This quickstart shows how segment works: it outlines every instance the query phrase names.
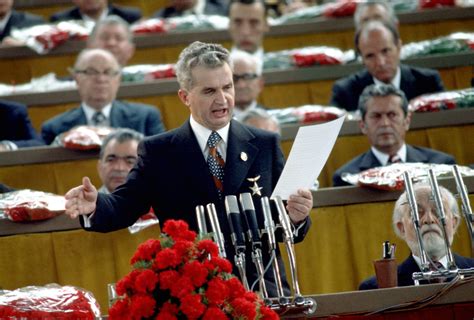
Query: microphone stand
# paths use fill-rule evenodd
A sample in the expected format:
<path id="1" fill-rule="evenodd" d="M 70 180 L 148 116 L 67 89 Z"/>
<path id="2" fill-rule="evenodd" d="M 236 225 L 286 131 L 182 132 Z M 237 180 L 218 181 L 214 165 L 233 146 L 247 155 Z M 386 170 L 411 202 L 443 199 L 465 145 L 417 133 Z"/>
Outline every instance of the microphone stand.
<path id="1" fill-rule="evenodd" d="M 283 229 L 283 236 L 289 259 L 293 287 L 294 293 L 294 303 L 297 305 L 303 305 L 305 300 L 302 296 L 300 291 L 297 273 L 296 265 L 296 261 L 294 249 L 294 243 L 293 234 L 291 228 L 291 223 L 282 200 L 278 195 L 274 199 L 278 213 L 280 223 Z"/>
<path id="2" fill-rule="evenodd" d="M 272 216 L 270 204 L 268 197 L 261 197 L 261 202 L 262 210 L 264 215 L 265 223 L 265 231 L 267 234 L 269 246 L 269 255 L 271 258 L 273 270 L 274 275 L 275 283 L 277 290 L 278 300 L 280 305 L 289 305 L 290 301 L 284 294 L 283 286 L 281 280 L 281 276 L 278 261 L 275 253 L 277 245 L 275 235 L 275 225 Z"/>
<path id="3" fill-rule="evenodd" d="M 258 223 L 256 217 L 255 209 L 252 198 L 250 193 L 241 193 L 240 196 L 240 200 L 241 206 L 243 211 L 249 228 L 248 233 L 249 238 L 252 244 L 252 259 L 255 265 L 257 272 L 259 280 L 260 287 L 264 300 L 268 299 L 268 293 L 266 287 L 264 276 L 264 269 L 263 258 L 261 249 L 262 245 L 259 232 Z"/>
<path id="4" fill-rule="evenodd" d="M 231 231 L 231 239 L 235 248 L 235 254 L 234 258 L 235 264 L 238 270 L 243 284 L 246 290 L 250 290 L 246 274 L 246 265 L 245 252 L 246 250 L 245 241 L 242 229 L 239 206 L 238 207 L 237 197 L 233 195 L 229 195 L 225 197 L 225 206 L 230 229 Z"/>
<path id="5" fill-rule="evenodd" d="M 427 255 L 423 245 L 422 237 L 420 231 L 420 225 L 418 209 L 417 205 L 416 198 L 413 188 L 412 179 L 410 173 L 405 170 L 404 175 L 405 188 L 407 196 L 407 199 L 411 209 L 411 214 L 412 220 L 417 238 L 418 243 L 420 252 L 421 267 L 421 271 L 425 272 L 429 271 L 429 265 L 427 261 Z M 415 285 L 419 285 L 419 282 L 415 280 Z"/>
<path id="6" fill-rule="evenodd" d="M 225 246 L 224 245 L 224 240 L 220 227 L 216 211 L 215 206 L 213 203 L 209 203 L 206 207 L 209 219 L 211 223 L 211 227 L 213 232 L 213 236 L 216 243 L 218 247 L 219 254 L 222 258 L 226 258 Z"/>
<path id="7" fill-rule="evenodd" d="M 453 255 L 451 250 L 446 228 L 447 228 L 446 223 L 446 215 L 444 209 L 440 191 L 436 177 L 434 172 L 431 167 L 428 171 L 432 194 L 435 201 L 437 214 L 439 219 L 441 223 L 446 252 L 447 258 L 447 264 L 448 270 L 457 270 L 457 267 L 454 261 Z"/>
<path id="8" fill-rule="evenodd" d="M 471 256 L 474 256 L 474 230 L 473 226 L 474 220 L 474 216 L 471 208 L 470 203 L 468 196 L 467 190 L 457 165 L 453 165 L 453 173 L 456 183 L 456 187 L 459 195 L 461 199 L 462 206 L 461 207 L 470 236 L 471 244 Z"/>

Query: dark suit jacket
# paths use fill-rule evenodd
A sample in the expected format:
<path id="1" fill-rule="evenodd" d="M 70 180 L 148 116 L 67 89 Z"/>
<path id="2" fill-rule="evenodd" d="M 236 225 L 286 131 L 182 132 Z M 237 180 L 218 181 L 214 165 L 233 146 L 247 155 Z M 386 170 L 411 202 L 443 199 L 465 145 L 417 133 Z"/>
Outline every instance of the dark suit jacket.
<path id="1" fill-rule="evenodd" d="M 19 29 L 33 26 L 35 25 L 44 24 L 45 22 L 43 18 L 39 16 L 27 13 L 12 10 L 11 15 L 4 29 L 0 31 L 0 41 L 2 41 L 5 37 L 10 36 L 12 29 L 15 28 Z"/>
<path id="2" fill-rule="evenodd" d="M 415 272 L 419 272 L 421 271 L 418 265 L 411 254 L 403 263 L 399 265 L 397 269 L 398 279 L 398 286 L 408 286 L 415 285 L 411 275 Z M 468 258 L 453 254 L 455 262 L 458 268 L 463 269 L 474 267 L 474 259 Z M 360 290 L 378 289 L 377 282 L 375 276 L 373 276 L 365 280 L 360 284 L 359 289 Z M 420 281 L 420 284 L 426 284 L 426 281 Z"/>
<path id="3" fill-rule="evenodd" d="M 350 185 L 350 184 L 342 180 L 341 175 L 346 172 L 351 173 L 358 173 L 371 168 L 382 166 L 371 150 L 370 150 L 356 157 L 341 167 L 333 175 L 333 186 L 341 186 Z M 414 163 L 415 162 L 440 164 L 455 164 L 455 159 L 451 155 L 431 149 L 422 147 L 416 147 L 407 145 L 407 157 L 406 162 Z"/>
<path id="4" fill-rule="evenodd" d="M 15 191 L 15 189 L 13 189 L 1 183 L 0 184 L 0 194 L 3 193 L 5 193 Z"/>
<path id="5" fill-rule="evenodd" d="M 206 0 L 206 2 L 203 13 L 205 15 L 216 15 L 227 16 L 228 12 L 228 6 L 226 2 L 219 0 Z M 178 17 L 182 15 L 182 12 L 175 9 L 175 7 L 169 6 L 157 11 L 153 15 L 154 18 L 163 18 Z"/>
<path id="6" fill-rule="evenodd" d="M 224 201 L 219 199 L 212 177 L 196 138 L 188 121 L 181 127 L 157 136 L 145 139 L 139 146 L 139 161 L 129 174 L 127 181 L 110 196 L 99 194 L 97 208 L 93 218 L 91 230 L 106 232 L 129 226 L 152 206 L 161 224 L 170 219 L 181 219 L 186 221 L 192 230 L 198 230 L 194 211 L 197 205 L 215 204 L 221 228 L 225 238 L 227 258 L 233 263 L 234 250 L 230 238 L 230 232 L 224 208 Z M 246 179 L 259 176 L 258 185 L 263 188 L 261 191 L 263 196 L 270 196 L 283 169 L 283 156 L 279 146 L 279 140 L 276 134 L 243 125 L 232 119 L 230 126 L 224 177 L 224 195 L 236 195 L 249 191 L 253 183 Z M 250 286 L 256 278 L 256 272 L 249 254 L 247 260 L 247 274 Z M 267 288 L 272 295 L 277 295 L 273 279 L 273 271 L 266 272 Z M 258 224 L 263 227 L 264 220 L 261 209 L 259 196 L 254 196 L 254 202 L 257 212 Z M 301 241 L 310 227 L 309 217 L 300 231 L 296 240 Z M 265 263 L 269 261 L 268 248 L 264 240 L 263 254 Z M 278 255 L 281 271 L 284 267 L 278 251 Z M 244 151 L 248 158 L 241 156 Z M 286 279 L 282 279 L 287 288 Z"/>
<path id="7" fill-rule="evenodd" d="M 400 65 L 401 71 L 401 77 L 400 88 L 405 94 L 408 100 L 423 94 L 445 91 L 438 71 L 429 69 L 412 67 L 405 65 Z M 332 96 L 330 102 L 331 105 L 351 111 L 357 110 L 359 97 L 364 89 L 368 86 L 374 83 L 373 78 L 366 69 L 364 69 L 354 74 L 339 80 L 335 83 L 332 89 Z"/>
<path id="8" fill-rule="evenodd" d="M 108 10 L 108 15 L 115 15 L 120 17 L 126 21 L 131 24 L 141 19 L 142 15 L 140 10 L 138 8 L 109 5 Z M 54 14 L 50 17 L 50 21 L 53 22 L 72 20 L 82 20 L 83 18 L 78 7 L 74 7 L 64 11 L 58 12 Z"/>
<path id="9" fill-rule="evenodd" d="M 110 115 L 110 121 L 111 127 L 120 128 L 120 127 L 133 129 L 147 136 L 162 133 L 165 129 L 161 119 L 160 111 L 153 106 L 116 100 L 112 103 L 112 109 Z M 48 144 L 54 141 L 56 136 L 78 125 L 87 125 L 87 120 L 82 107 L 77 107 L 46 121 L 42 126 L 41 134 L 44 141 Z"/>
<path id="10" fill-rule="evenodd" d="M 39 136 L 34 129 L 29 119 L 26 106 L 15 102 L 0 100 L 0 140 L 8 140 L 14 143 L 19 147 L 39 146 L 44 144 Z"/>

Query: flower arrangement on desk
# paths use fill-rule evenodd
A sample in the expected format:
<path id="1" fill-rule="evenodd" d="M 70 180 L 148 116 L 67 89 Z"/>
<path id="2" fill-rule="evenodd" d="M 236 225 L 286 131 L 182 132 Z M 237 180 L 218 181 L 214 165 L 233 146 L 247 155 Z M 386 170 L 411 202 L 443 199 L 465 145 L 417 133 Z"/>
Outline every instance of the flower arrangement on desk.
<path id="1" fill-rule="evenodd" d="M 218 257 L 218 249 L 214 242 L 209 239 L 199 239 L 194 231 L 188 230 L 188 226 L 184 221 L 168 220 L 164 225 L 160 239 L 150 239 L 140 245 L 131 260 L 134 269 L 116 284 L 116 291 L 119 298 L 109 310 L 109 319 L 156 319 L 161 320 L 186 318 L 191 319 L 211 319 L 215 320 L 224 319 L 278 319 L 277 314 L 266 306 L 261 299 L 255 293 L 246 291 L 240 281 L 231 274 L 232 267 L 229 261 Z"/>

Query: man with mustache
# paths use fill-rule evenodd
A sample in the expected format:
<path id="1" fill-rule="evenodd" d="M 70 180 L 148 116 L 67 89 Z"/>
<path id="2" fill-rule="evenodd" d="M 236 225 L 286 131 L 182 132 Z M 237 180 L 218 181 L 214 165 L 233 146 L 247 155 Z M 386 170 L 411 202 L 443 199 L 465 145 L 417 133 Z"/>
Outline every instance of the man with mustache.
<path id="1" fill-rule="evenodd" d="M 138 144 L 143 139 L 144 135 L 133 130 L 123 128 L 113 132 L 106 137 L 102 144 L 99 159 L 97 166 L 99 176 L 103 184 L 97 191 L 107 194 L 112 193 L 119 186 L 124 183 L 129 172 L 137 162 L 138 157 L 137 152 Z"/>
<path id="2" fill-rule="evenodd" d="M 436 211 L 436 206 L 432 197 L 430 184 L 423 184 L 414 185 L 414 191 L 419 212 L 422 238 L 425 251 L 426 251 L 430 264 L 441 263 L 437 267 L 429 266 L 434 269 L 447 268 L 447 255 L 441 226 Z M 397 270 L 398 276 L 398 286 L 407 286 L 414 285 L 412 278 L 412 273 L 421 271 L 420 267 L 421 261 L 419 248 L 414 227 L 411 218 L 410 207 L 407 200 L 406 192 L 404 192 L 396 202 L 393 214 L 393 228 L 397 236 L 404 240 L 410 249 L 412 254 L 403 262 L 399 265 Z M 451 246 L 453 239 L 461 219 L 456 199 L 451 192 L 445 188 L 440 186 L 440 192 L 446 216 L 446 231 Z M 474 259 L 463 257 L 453 253 L 455 263 L 459 269 L 474 267 Z M 377 289 L 378 287 L 375 276 L 360 283 L 359 290 Z"/>
<path id="3" fill-rule="evenodd" d="M 359 122 L 359 126 L 363 134 L 367 136 L 371 146 L 370 150 L 356 157 L 344 165 L 335 172 L 333 176 L 333 185 L 337 186 L 350 185 L 340 177 L 346 173 L 357 173 L 372 168 L 386 165 L 397 162 L 414 162 L 444 164 L 455 164 L 454 158 L 450 155 L 427 148 L 411 146 L 405 143 L 405 136 L 410 124 L 411 115 L 408 111 L 408 102 L 403 91 L 391 85 L 369 85 L 361 94 L 358 108 L 361 114 L 361 119 Z"/>
<path id="4" fill-rule="evenodd" d="M 412 99 L 423 94 L 445 91 L 439 74 L 437 71 L 429 69 L 412 67 L 400 63 L 400 56 L 402 44 L 397 27 L 390 22 L 378 20 L 373 20 L 362 24 L 355 34 L 355 43 L 356 51 L 360 56 L 365 69 L 347 77 L 339 80 L 333 86 L 330 104 L 351 111 L 356 110 L 359 97 L 366 86 L 373 84 L 391 84 L 404 92 L 408 100 Z"/>

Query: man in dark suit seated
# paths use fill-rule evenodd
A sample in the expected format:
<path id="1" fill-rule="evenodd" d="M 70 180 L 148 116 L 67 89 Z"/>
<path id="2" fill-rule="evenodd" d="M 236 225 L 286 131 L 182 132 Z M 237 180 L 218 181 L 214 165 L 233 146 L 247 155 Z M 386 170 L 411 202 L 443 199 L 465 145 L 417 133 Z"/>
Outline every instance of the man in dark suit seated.
<path id="1" fill-rule="evenodd" d="M 81 106 L 67 111 L 48 120 L 42 126 L 41 134 L 44 141 L 49 144 L 54 140 L 56 136 L 78 125 L 108 126 L 116 128 L 122 127 L 133 129 L 147 136 L 163 132 L 164 128 L 159 110 L 153 106 L 116 100 L 116 95 L 120 85 L 120 65 L 111 53 L 102 49 L 85 49 L 79 54 L 73 70 L 71 71 L 76 82 L 81 100 Z"/>
<path id="2" fill-rule="evenodd" d="M 116 58 L 122 67 L 126 66 L 134 54 L 135 52 L 135 45 L 133 39 L 133 33 L 131 32 L 129 24 L 124 20 L 118 16 L 110 15 L 96 23 L 87 40 L 87 48 L 98 48 L 110 51 Z"/>
<path id="3" fill-rule="evenodd" d="M 394 25 L 382 21 L 374 20 L 363 24 L 360 29 L 356 31 L 355 40 L 356 51 L 360 56 L 365 69 L 340 80 L 336 81 L 332 89 L 332 96 L 329 104 L 351 111 L 356 111 L 359 97 L 366 86 L 373 84 L 391 84 L 404 92 L 407 99 L 409 100 L 423 94 L 438 92 L 443 91 L 444 89 L 439 73 L 434 70 L 422 68 L 411 67 L 400 63 L 400 53 L 402 44 L 398 31 Z"/>
<path id="4" fill-rule="evenodd" d="M 182 126 L 169 132 L 145 139 L 139 144 L 137 165 L 131 170 L 126 182 L 110 195 L 99 194 L 88 178 L 84 177 L 82 185 L 72 189 L 66 195 L 66 213 L 73 218 L 83 214 L 81 221 L 89 230 L 106 232 L 129 226 L 152 206 L 161 224 L 170 219 L 181 219 L 187 222 L 193 231 L 198 229 L 195 211 L 196 206 L 215 203 L 228 257 L 233 262 L 234 250 L 230 237 L 230 230 L 224 208 L 224 197 L 252 191 L 259 225 L 263 227 L 263 214 L 260 207 L 260 196 L 270 196 L 282 172 L 284 159 L 280 149 L 278 135 L 273 133 L 243 125 L 231 118 L 234 105 L 234 91 L 231 65 L 228 51 L 220 45 L 195 42 L 183 50 L 176 65 L 176 71 L 179 87 L 178 95 L 183 104 L 189 107 L 191 116 Z M 312 194 L 308 189 L 299 189 L 287 200 L 287 210 L 294 227 L 297 241 L 302 241 L 310 225 L 309 213 L 313 203 Z M 277 295 L 272 272 L 266 272 L 265 279 L 270 296 Z M 257 274 L 248 253 L 247 273 L 248 283 L 254 283 Z M 262 251 L 265 266 L 270 259 L 266 245 Z M 279 250 L 276 257 L 284 270 Z M 282 280 L 288 294 L 288 284 L 284 276 Z M 255 180 L 258 184 L 259 191 L 255 191 Z"/>
<path id="5" fill-rule="evenodd" d="M 430 269 L 436 270 L 440 268 L 447 269 L 447 254 L 442 231 L 442 227 L 436 212 L 436 205 L 432 198 L 431 187 L 427 184 L 420 184 L 413 186 L 419 212 L 421 232 L 423 245 L 430 263 Z M 405 191 L 396 202 L 393 214 L 393 228 L 397 236 L 406 242 L 411 251 L 411 255 L 397 267 L 398 281 L 398 286 L 406 286 L 415 285 L 411 274 L 421 271 L 420 251 L 410 212 L 410 207 L 407 200 L 407 195 Z M 446 216 L 446 232 L 451 246 L 455 234 L 460 223 L 461 219 L 457 202 L 452 193 L 445 188 L 440 186 L 441 197 Z M 453 253 L 455 265 L 459 268 L 464 269 L 474 267 L 474 259 L 463 257 Z M 374 276 L 362 282 L 359 287 L 360 290 L 374 289 L 378 288 L 377 282 Z M 426 283 L 426 281 L 420 281 L 420 283 Z"/>
<path id="6" fill-rule="evenodd" d="M 13 5 L 13 0 L 4 0 L 0 2 L 0 43 L 6 45 L 15 45 L 21 43 L 16 43 L 14 39 L 10 38 L 11 32 L 13 28 L 18 29 L 25 28 L 45 23 L 44 19 L 39 16 L 23 12 L 20 12 L 12 9 Z"/>
<path id="7" fill-rule="evenodd" d="M 83 0 L 73 0 L 75 7 L 53 14 L 50 18 L 50 22 L 55 22 L 73 20 L 80 20 L 97 22 L 98 21 L 109 15 L 117 15 L 129 23 L 133 23 L 141 19 L 142 15 L 140 9 L 131 7 L 116 6 L 111 4 L 109 5 L 107 0 L 99 0 L 95 1 Z"/>
<path id="8" fill-rule="evenodd" d="M 405 143 L 405 136 L 410 124 L 411 115 L 408 111 L 408 102 L 403 92 L 390 85 L 371 85 L 365 88 L 359 100 L 359 110 L 361 114 L 361 119 L 358 123 L 363 134 L 367 136 L 371 146 L 370 150 L 356 157 L 344 165 L 335 172 L 333 176 L 333 185 L 337 186 L 350 185 L 340 177 L 345 173 L 357 173 L 372 168 L 385 165 L 396 162 L 415 162 L 445 164 L 455 164 L 454 158 L 450 155 L 427 148 L 410 146 Z"/>
<path id="9" fill-rule="evenodd" d="M 231 59 L 233 63 L 233 77 L 235 89 L 235 99 L 234 116 L 238 118 L 242 112 L 259 108 L 266 109 L 256 101 L 263 88 L 264 86 L 264 80 L 262 74 L 263 61 L 260 60 L 255 56 L 243 51 L 238 50 L 231 53 Z"/>
<path id="10" fill-rule="evenodd" d="M 226 16 L 228 9 L 228 5 L 226 0 L 169 0 L 170 5 L 154 13 L 153 16 L 155 18 L 166 18 L 186 16 L 191 14 L 198 15 L 217 15 Z"/>
<path id="11" fill-rule="evenodd" d="M 26 106 L 18 103 L 4 100 L 0 100 L 0 151 L 15 150 L 19 148 L 26 147 L 39 146 L 44 144 L 43 142 L 34 129 L 29 118 Z"/>

